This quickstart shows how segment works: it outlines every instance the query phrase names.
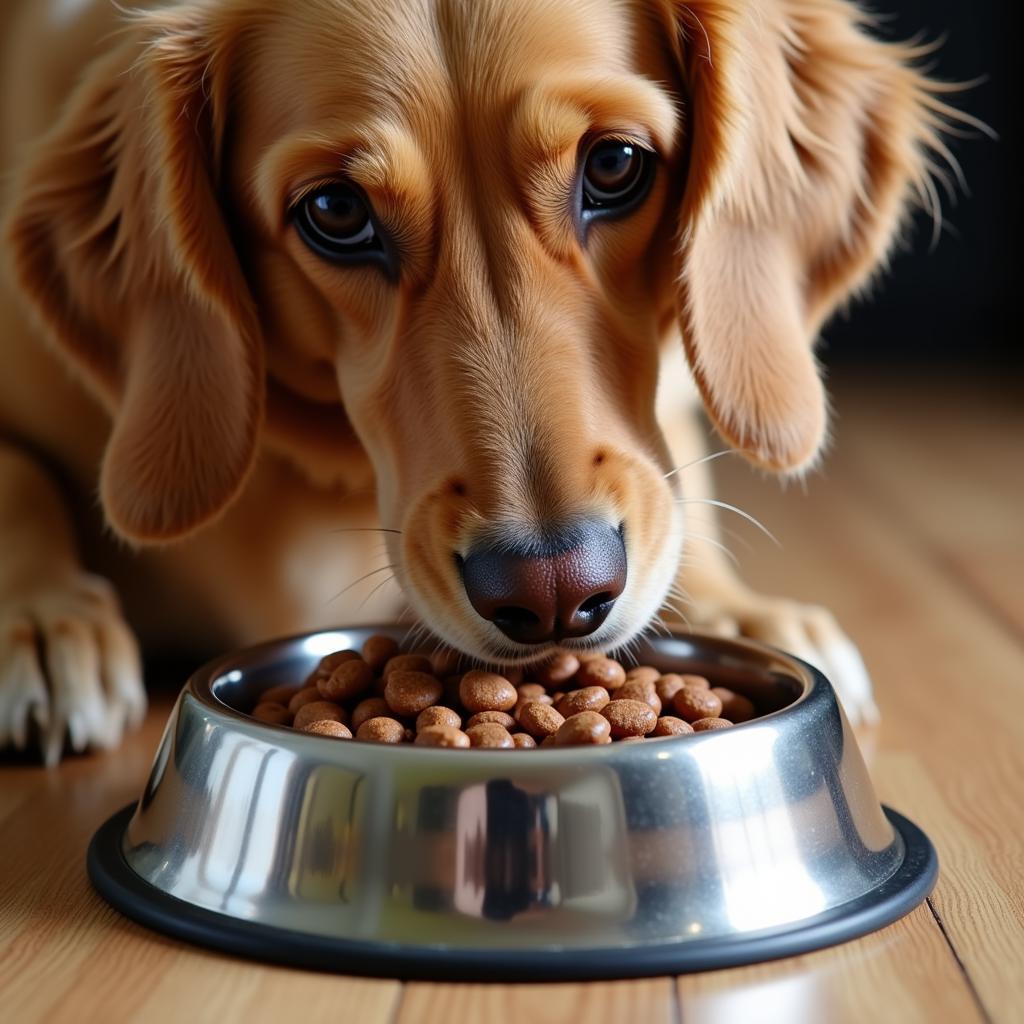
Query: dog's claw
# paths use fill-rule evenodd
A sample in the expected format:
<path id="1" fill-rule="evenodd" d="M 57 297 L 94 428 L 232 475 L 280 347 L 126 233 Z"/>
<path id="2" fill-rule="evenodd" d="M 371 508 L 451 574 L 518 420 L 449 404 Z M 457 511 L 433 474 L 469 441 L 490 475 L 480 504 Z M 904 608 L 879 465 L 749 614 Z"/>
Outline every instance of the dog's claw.
<path id="1" fill-rule="evenodd" d="M 144 717 L 146 703 L 137 644 L 123 621 L 110 585 L 84 573 L 65 584 L 23 597 L 17 602 L 0 602 L 0 745 L 23 749 L 36 734 L 42 758 L 49 767 L 59 763 L 66 739 L 77 753 L 90 748 L 107 749 L 117 746 L 127 728 L 136 728 Z"/>

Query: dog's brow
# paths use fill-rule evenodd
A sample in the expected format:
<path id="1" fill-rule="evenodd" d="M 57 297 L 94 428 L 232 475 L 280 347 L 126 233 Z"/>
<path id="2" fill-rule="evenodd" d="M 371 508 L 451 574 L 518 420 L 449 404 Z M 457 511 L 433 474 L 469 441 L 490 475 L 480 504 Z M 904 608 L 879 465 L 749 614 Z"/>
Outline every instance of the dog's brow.
<path id="1" fill-rule="evenodd" d="M 283 230 L 287 209 L 303 189 L 343 175 L 357 182 L 371 194 L 403 207 L 429 204 L 431 174 L 418 146 L 408 134 L 393 124 L 376 123 L 361 127 L 347 126 L 335 132 L 327 131 L 287 136 L 273 145 L 258 163 L 251 185 L 253 196 L 267 226 L 273 232 Z"/>
<path id="2" fill-rule="evenodd" d="M 619 131 L 641 136 L 640 140 L 653 144 L 666 155 L 671 154 L 676 140 L 678 119 L 671 96 L 654 83 L 635 75 L 605 75 L 538 83 L 524 93 L 516 111 L 512 125 L 513 138 L 527 152 L 532 150 L 543 156 L 554 157 L 576 145 L 581 135 L 590 130 Z"/>

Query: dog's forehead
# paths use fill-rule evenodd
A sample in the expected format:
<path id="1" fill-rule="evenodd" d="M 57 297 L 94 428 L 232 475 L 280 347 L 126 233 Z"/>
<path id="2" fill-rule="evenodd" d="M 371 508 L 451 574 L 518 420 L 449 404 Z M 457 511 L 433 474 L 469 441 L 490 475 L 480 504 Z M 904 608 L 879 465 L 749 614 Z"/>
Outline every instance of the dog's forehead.
<path id="1" fill-rule="evenodd" d="M 258 33 L 259 69 L 249 81 L 265 124 L 276 121 L 290 129 L 348 118 L 355 120 L 391 115 L 404 121 L 411 117 L 437 130 L 454 115 L 485 118 L 540 78 L 634 71 L 635 13 L 631 5 L 605 0 L 420 0 L 301 0 L 280 8 Z"/>

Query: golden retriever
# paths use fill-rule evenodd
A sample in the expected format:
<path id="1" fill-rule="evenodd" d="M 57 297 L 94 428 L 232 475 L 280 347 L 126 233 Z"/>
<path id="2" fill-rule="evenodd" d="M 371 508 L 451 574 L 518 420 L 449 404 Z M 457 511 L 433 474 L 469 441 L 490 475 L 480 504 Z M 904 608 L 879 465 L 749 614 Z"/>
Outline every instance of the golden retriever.
<path id="1" fill-rule="evenodd" d="M 711 537 L 689 529 L 689 497 L 709 494 L 696 394 L 724 440 L 763 468 L 797 474 L 814 465 L 827 435 L 827 403 L 812 347 L 821 322 L 882 263 L 913 199 L 931 195 L 930 160 L 949 110 L 916 67 L 917 50 L 876 41 L 856 6 L 840 0 L 183 0 L 125 10 L 110 0 L 8 0 L 0 17 L 3 45 L 0 147 L 5 227 L 0 307 L 0 745 L 38 738 L 51 764 L 64 747 L 113 746 L 145 710 L 138 649 L 203 652 L 335 622 L 393 617 L 402 600 L 385 589 L 361 610 L 330 596 L 380 566 L 379 537 L 403 598 L 432 636 L 488 662 L 529 663 L 561 646 L 617 648 L 649 626 L 679 576 L 691 624 L 760 636 L 824 666 L 856 720 L 874 715 L 869 680 L 856 652 L 827 611 L 752 594 L 733 574 Z"/>

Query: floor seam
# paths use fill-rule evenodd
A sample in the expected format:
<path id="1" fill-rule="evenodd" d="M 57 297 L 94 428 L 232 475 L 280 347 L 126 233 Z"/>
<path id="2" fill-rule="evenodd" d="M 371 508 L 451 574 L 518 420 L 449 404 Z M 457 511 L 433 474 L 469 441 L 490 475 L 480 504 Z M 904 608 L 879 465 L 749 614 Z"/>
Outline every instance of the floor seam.
<path id="1" fill-rule="evenodd" d="M 396 1024 L 404 1001 L 405 990 L 407 986 L 405 981 L 396 979 L 398 986 L 398 991 L 395 996 L 389 1013 L 387 1018 L 388 1024 Z"/>
<path id="2" fill-rule="evenodd" d="M 680 977 L 670 977 L 671 987 L 671 1018 L 672 1024 L 682 1024 L 683 1020 L 682 1003 L 679 990 Z"/>
<path id="3" fill-rule="evenodd" d="M 933 900 L 930 895 L 925 901 L 952 955 L 976 1006 L 983 1019 L 988 1024 L 994 1024 L 994 1018 L 985 1005 L 976 986 L 949 933 L 942 918 L 934 904 Z"/>

